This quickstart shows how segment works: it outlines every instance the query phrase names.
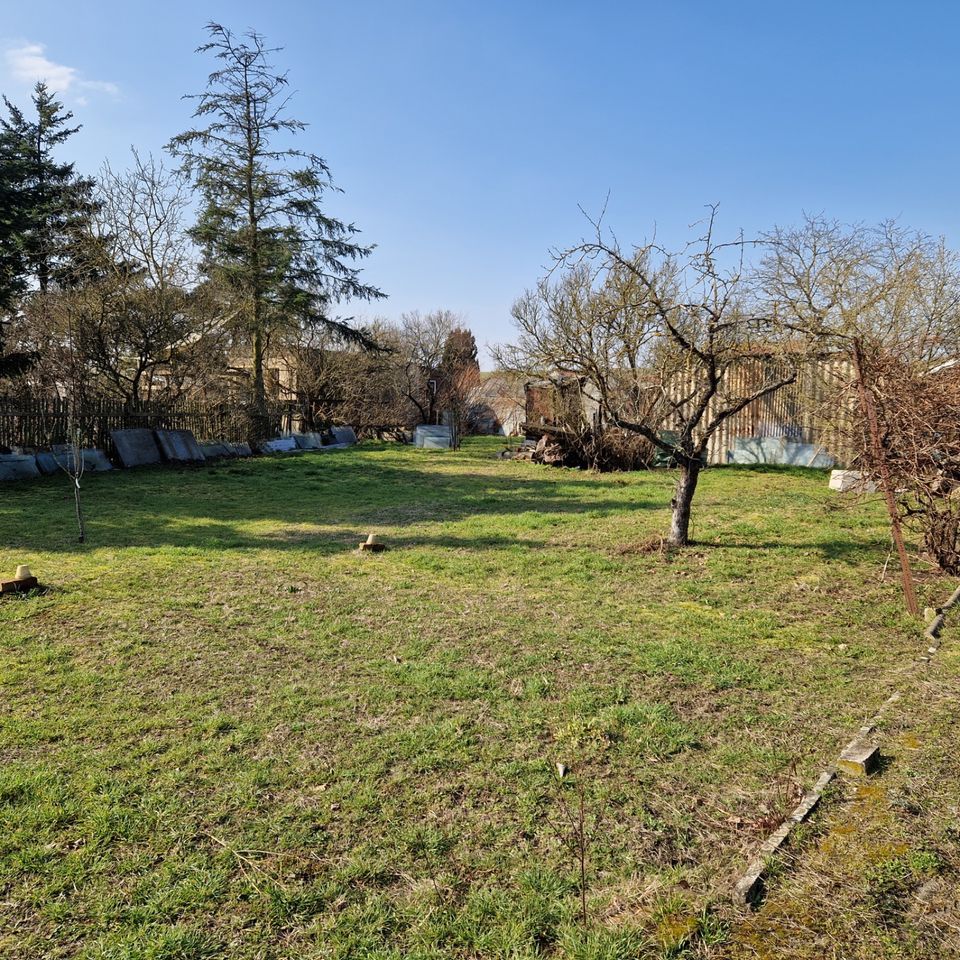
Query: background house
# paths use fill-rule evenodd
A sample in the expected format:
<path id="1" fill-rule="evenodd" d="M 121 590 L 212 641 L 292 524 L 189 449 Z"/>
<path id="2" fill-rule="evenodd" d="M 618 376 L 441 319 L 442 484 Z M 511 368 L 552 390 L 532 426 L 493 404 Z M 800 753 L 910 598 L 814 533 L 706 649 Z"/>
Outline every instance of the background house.
<path id="1" fill-rule="evenodd" d="M 523 424 L 526 419 L 524 380 L 521 376 L 502 372 L 480 373 L 479 382 L 471 389 L 469 397 L 469 421 L 471 430 L 479 434 L 517 436 L 523 434 Z"/>

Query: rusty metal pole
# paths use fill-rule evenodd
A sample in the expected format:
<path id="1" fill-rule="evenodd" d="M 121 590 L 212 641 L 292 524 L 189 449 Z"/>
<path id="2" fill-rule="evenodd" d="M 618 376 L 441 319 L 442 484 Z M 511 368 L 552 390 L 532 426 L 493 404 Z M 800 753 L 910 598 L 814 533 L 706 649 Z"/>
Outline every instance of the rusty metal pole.
<path id="1" fill-rule="evenodd" d="M 867 389 L 863 379 L 861 346 L 858 339 L 853 339 L 853 358 L 857 381 L 861 410 L 869 426 L 874 459 L 879 473 L 890 519 L 892 536 L 899 556 L 903 591 L 908 611 L 915 616 L 920 613 L 915 593 L 912 573 L 904 542 L 894 491 L 886 459 L 883 454 L 878 421 L 872 395 Z"/>

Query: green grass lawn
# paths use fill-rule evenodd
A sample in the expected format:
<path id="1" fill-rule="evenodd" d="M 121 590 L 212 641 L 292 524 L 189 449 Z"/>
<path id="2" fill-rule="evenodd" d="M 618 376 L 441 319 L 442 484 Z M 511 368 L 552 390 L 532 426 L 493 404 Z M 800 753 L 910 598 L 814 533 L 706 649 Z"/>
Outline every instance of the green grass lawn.
<path id="1" fill-rule="evenodd" d="M 770 826 L 897 683 L 897 670 L 921 648 L 918 626 L 904 616 L 896 576 L 880 578 L 890 543 L 881 508 L 830 493 L 822 471 L 726 468 L 704 474 L 694 507 L 693 547 L 671 555 L 650 538 L 668 528 L 669 472 L 599 475 L 496 460 L 499 441 L 475 440 L 455 454 L 368 443 L 348 451 L 86 477 L 87 544 L 77 545 L 67 478 L 6 487 L 0 502 L 0 571 L 28 562 L 50 592 L 0 604 L 0 955 L 7 957 L 159 958 L 446 957 L 679 957 L 727 939 L 726 893 Z M 582 924 L 573 826 L 582 793 L 587 825 L 588 924 Z M 953 586 L 932 576 L 920 585 L 921 602 L 940 602 Z M 355 551 L 368 532 L 379 533 L 392 549 L 376 556 Z"/>

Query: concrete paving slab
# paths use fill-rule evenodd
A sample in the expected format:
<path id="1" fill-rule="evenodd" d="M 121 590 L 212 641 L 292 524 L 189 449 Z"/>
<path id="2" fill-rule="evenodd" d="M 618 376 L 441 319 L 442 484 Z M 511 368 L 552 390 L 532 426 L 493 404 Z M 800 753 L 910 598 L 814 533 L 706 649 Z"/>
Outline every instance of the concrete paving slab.
<path id="1" fill-rule="evenodd" d="M 152 430 L 145 428 L 132 428 L 111 431 L 111 437 L 115 446 L 122 465 L 126 468 L 162 463 L 162 455 Z"/>
<path id="2" fill-rule="evenodd" d="M 34 479 L 41 475 L 34 455 L 0 454 L 0 482 L 7 482 Z"/>

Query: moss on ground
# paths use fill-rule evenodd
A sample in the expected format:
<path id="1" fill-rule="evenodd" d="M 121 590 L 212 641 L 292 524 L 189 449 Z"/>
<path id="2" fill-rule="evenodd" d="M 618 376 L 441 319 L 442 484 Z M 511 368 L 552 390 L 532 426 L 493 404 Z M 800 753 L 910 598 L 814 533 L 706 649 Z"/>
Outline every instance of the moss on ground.
<path id="1" fill-rule="evenodd" d="M 754 958 L 810 960 L 833 956 L 853 960 L 921 960 L 960 957 L 960 762 L 957 755 L 956 693 L 960 654 L 952 645 L 945 645 L 931 666 L 923 669 L 876 736 L 884 757 L 880 772 L 866 781 L 843 778 L 816 822 L 811 840 L 786 853 L 786 869 L 772 885 L 769 899 L 756 914 L 745 917 L 716 957 L 728 960 Z"/>

